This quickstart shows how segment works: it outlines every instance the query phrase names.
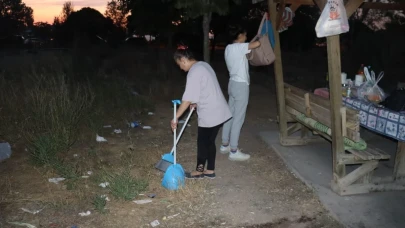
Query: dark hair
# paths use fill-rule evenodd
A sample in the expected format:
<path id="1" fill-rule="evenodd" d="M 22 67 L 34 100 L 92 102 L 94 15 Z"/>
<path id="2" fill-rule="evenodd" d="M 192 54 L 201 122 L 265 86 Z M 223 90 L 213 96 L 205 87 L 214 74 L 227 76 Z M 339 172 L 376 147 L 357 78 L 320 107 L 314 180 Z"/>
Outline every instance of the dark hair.
<path id="1" fill-rule="evenodd" d="M 185 49 L 177 49 L 174 54 L 174 59 L 175 61 L 179 60 L 184 57 L 185 58 L 189 59 L 190 60 L 196 60 L 196 58 L 195 58 L 193 53 L 187 48 Z"/>
<path id="2" fill-rule="evenodd" d="M 246 33 L 246 30 L 243 26 L 236 24 L 232 25 L 229 25 L 228 30 L 229 42 L 231 43 L 238 39 L 238 37 L 241 33 L 242 34 Z"/>

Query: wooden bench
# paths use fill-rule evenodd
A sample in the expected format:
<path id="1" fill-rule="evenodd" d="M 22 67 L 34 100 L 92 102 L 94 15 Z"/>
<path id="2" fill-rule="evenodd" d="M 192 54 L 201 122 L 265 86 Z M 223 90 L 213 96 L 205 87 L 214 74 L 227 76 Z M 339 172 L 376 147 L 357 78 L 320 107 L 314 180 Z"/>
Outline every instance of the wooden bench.
<path id="1" fill-rule="evenodd" d="M 330 111 L 330 104 L 329 100 L 287 84 L 285 84 L 285 92 L 286 112 L 289 116 L 287 118 L 292 125 L 287 128 L 287 138 L 281 139 L 280 143 L 285 146 L 298 145 L 304 145 L 310 142 L 319 141 L 320 137 L 332 141 L 331 135 L 331 131 L 327 133 L 319 131 L 297 117 L 298 116 L 304 114 L 310 121 L 314 120 L 330 128 L 331 128 Z M 362 193 L 366 193 L 377 189 L 378 183 L 374 183 L 372 176 L 373 172 L 378 166 L 379 160 L 390 159 L 390 155 L 381 150 L 368 145 L 365 150 L 348 149 L 345 154 L 338 156 L 337 160 L 337 164 L 342 165 L 361 165 L 353 171 L 340 178 L 335 175 L 332 188 L 341 195 L 345 195 Z M 342 126 L 342 130 L 343 136 L 355 142 L 361 142 L 360 131 L 359 111 L 345 107 L 341 108 Z M 301 136 L 297 137 L 290 136 L 301 129 Z M 315 136 L 308 136 L 310 131 L 314 132 Z"/>

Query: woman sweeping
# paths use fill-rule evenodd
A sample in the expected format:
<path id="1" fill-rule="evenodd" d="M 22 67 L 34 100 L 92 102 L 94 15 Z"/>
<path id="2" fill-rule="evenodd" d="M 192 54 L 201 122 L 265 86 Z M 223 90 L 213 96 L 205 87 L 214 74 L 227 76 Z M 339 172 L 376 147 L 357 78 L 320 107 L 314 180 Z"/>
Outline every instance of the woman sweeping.
<path id="1" fill-rule="evenodd" d="M 222 124 L 232 117 L 230 110 L 220 87 L 215 73 L 211 66 L 205 62 L 197 61 L 190 50 L 177 50 L 174 55 L 174 59 L 178 65 L 183 71 L 188 72 L 186 87 L 182 98 L 182 102 L 176 114 L 176 119 L 171 121 L 172 130 L 177 128 L 178 118 L 182 116 L 187 109 L 192 107 L 197 108 L 198 120 L 197 156 L 197 161 L 196 170 L 186 174 L 186 178 L 215 178 L 215 171 L 216 149 L 215 140 Z M 207 167 L 205 168 L 206 163 Z"/>

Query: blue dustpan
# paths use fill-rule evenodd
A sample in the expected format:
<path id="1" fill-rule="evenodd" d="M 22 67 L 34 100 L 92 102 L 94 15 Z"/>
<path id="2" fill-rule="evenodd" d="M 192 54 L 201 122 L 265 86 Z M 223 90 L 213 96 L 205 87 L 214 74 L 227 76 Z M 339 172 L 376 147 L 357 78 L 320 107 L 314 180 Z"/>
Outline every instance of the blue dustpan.
<path id="1" fill-rule="evenodd" d="M 167 189 L 170 190 L 177 190 L 185 186 L 185 173 L 183 167 L 179 164 L 171 164 L 167 169 L 164 175 L 162 182 L 162 186 Z"/>
<path id="2" fill-rule="evenodd" d="M 176 129 L 172 132 L 174 132 L 174 136 L 173 145 L 174 143 L 173 152 L 173 164 L 168 167 L 166 171 L 162 180 L 162 186 L 167 189 L 170 190 L 177 190 L 184 186 L 185 184 L 185 173 L 183 168 L 180 164 L 176 164 Z M 176 105 L 182 103 L 178 100 L 173 100 L 174 108 L 174 119 L 176 119 Z"/>

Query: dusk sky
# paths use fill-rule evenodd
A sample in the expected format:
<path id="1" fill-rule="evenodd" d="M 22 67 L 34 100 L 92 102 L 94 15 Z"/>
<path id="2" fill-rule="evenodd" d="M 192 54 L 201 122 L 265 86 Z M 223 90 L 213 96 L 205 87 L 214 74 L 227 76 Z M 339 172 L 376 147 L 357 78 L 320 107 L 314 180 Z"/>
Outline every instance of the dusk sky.
<path id="1" fill-rule="evenodd" d="M 34 10 L 34 19 L 36 23 L 40 21 L 45 22 L 52 23 L 55 16 L 59 16 L 61 12 L 65 0 L 23 0 L 23 2 Z M 107 0 L 74 0 L 72 2 L 76 11 L 84 7 L 90 7 L 99 10 L 103 15 L 107 4 Z"/>

